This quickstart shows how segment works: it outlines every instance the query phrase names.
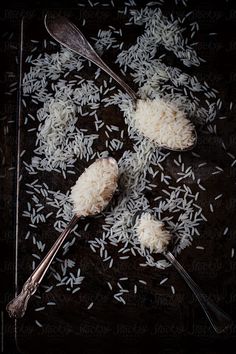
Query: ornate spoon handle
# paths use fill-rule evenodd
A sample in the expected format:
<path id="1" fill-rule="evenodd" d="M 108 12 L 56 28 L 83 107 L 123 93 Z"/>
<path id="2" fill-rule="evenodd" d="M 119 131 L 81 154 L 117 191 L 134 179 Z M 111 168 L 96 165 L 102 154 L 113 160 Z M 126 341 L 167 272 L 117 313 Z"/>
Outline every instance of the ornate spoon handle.
<path id="1" fill-rule="evenodd" d="M 163 253 L 167 259 L 176 269 L 179 273 L 184 279 L 196 297 L 204 311 L 212 326 L 217 333 L 221 333 L 234 323 L 231 318 L 213 302 L 209 298 L 192 279 L 188 273 L 176 259 L 171 252 Z"/>
<path id="2" fill-rule="evenodd" d="M 38 287 L 46 273 L 54 258 L 64 241 L 76 224 L 78 220 L 78 216 L 74 215 L 66 228 L 61 234 L 51 248 L 44 258 L 33 272 L 25 283 L 20 293 L 12 300 L 7 304 L 6 308 L 8 313 L 10 317 L 19 318 L 23 317 L 27 308 L 27 305 L 30 298 L 36 291 Z"/>
<path id="3" fill-rule="evenodd" d="M 133 100 L 137 100 L 137 95 L 118 75 L 114 73 L 106 63 L 101 59 L 79 29 L 72 23 L 66 18 L 61 16 L 53 17 L 49 17 L 46 15 L 44 20 L 46 29 L 53 38 L 61 44 L 66 47 L 82 56 L 91 61 L 103 70 L 113 78 L 129 95 Z"/>

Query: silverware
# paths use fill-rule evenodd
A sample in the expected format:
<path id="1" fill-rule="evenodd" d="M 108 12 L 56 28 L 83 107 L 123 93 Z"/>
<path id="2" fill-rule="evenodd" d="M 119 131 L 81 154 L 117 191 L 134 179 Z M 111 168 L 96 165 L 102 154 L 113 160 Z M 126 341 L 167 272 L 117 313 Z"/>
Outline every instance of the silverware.
<path id="1" fill-rule="evenodd" d="M 113 72 L 110 68 L 100 57 L 93 48 L 79 29 L 71 22 L 65 17 L 61 16 L 57 16 L 57 17 L 45 15 L 44 21 L 45 27 L 49 34 L 58 42 L 65 47 L 75 52 L 80 55 L 89 60 L 106 72 L 109 75 L 126 91 L 133 101 L 137 102 L 138 96 L 118 75 Z M 184 149 L 172 148 L 163 145 L 159 146 L 168 150 L 177 151 L 185 151 L 192 150 L 196 146 L 197 140 L 197 133 L 195 128 L 193 132 L 195 138 L 194 143 L 190 146 Z"/>
<path id="2" fill-rule="evenodd" d="M 193 280 L 189 274 L 177 260 L 172 253 L 168 251 L 168 252 L 163 253 L 167 260 L 172 264 L 182 277 L 190 288 L 197 299 L 212 326 L 216 333 L 221 333 L 231 326 L 234 323 L 230 316 L 221 309 L 211 300 Z"/>
<path id="3" fill-rule="evenodd" d="M 16 297 L 7 304 L 6 309 L 10 317 L 19 318 L 23 317 L 26 311 L 28 302 L 30 298 L 36 291 L 52 262 L 58 251 L 67 237 L 73 229 L 81 216 L 76 213 L 71 220 L 64 231 L 60 235 L 49 251 L 44 258 L 30 276 L 26 282 L 25 282 L 21 291 Z M 101 166 L 98 168 L 102 168 L 102 163 L 105 161 L 109 164 L 111 169 L 117 170 L 116 176 L 110 179 L 110 183 L 108 187 L 104 189 L 98 197 L 97 204 L 95 202 L 96 209 L 96 214 L 102 211 L 101 198 L 105 201 L 104 208 L 111 199 L 114 192 L 117 186 L 118 171 L 118 167 L 117 163 L 114 159 L 109 157 L 96 160 L 93 164 L 100 164 Z M 90 216 L 95 214 L 95 213 L 89 212 L 85 214 Z"/>
<path id="4" fill-rule="evenodd" d="M 64 242 L 66 238 L 70 233 L 73 229 L 78 221 L 79 217 L 75 214 L 64 231 L 60 235 L 47 254 L 27 280 L 24 284 L 20 293 L 12 300 L 7 304 L 6 309 L 10 317 L 17 318 L 22 318 L 26 311 L 29 299 L 37 290 L 46 273 L 58 251 Z"/>
<path id="5" fill-rule="evenodd" d="M 46 28 L 48 32 L 57 42 L 80 55 L 89 60 L 105 71 L 109 75 L 124 89 L 133 100 L 136 100 L 138 97 L 134 91 L 116 74 L 114 73 L 95 51 L 80 30 L 71 22 L 66 18 L 61 16 L 55 17 L 50 17 L 47 15 L 45 15 L 44 23 Z"/>
<path id="6" fill-rule="evenodd" d="M 221 333 L 231 326 L 233 323 L 233 321 L 229 315 L 227 314 L 214 303 L 202 290 L 193 280 L 189 274 L 177 260 L 171 252 L 165 249 L 162 253 L 166 258 L 175 268 L 190 288 L 197 299 L 202 308 L 211 324 L 216 333 Z M 139 211 L 134 214 L 132 220 L 132 224 L 135 225 L 136 221 L 141 215 L 148 211 Z M 151 212 L 150 210 L 147 212 Z"/>

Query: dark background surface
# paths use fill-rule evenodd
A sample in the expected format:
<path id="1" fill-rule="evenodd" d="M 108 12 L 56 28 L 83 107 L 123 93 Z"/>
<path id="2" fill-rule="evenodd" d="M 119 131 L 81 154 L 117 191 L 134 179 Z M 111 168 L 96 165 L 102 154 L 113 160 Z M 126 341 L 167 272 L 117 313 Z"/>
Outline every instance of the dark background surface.
<path id="1" fill-rule="evenodd" d="M 185 320 L 185 327 L 178 328 L 173 317 L 173 328 L 170 321 L 167 327 L 161 324 L 166 312 L 153 312 L 151 306 L 148 313 L 142 313 L 142 307 L 132 308 L 134 321 L 122 327 L 115 323 L 107 336 L 104 329 L 107 317 L 114 316 L 125 318 L 127 314 L 121 314 L 125 310 L 101 307 L 93 318 L 92 314 L 86 328 L 86 320 L 78 340 L 71 330 L 60 322 L 60 310 L 58 314 L 58 325 L 54 323 L 55 335 L 49 336 L 42 331 L 36 332 L 19 324 L 21 342 L 27 353 L 36 353 L 45 352 L 45 346 L 49 347 L 46 353 L 103 353 L 107 352 L 124 353 L 143 353 L 154 344 L 155 353 L 204 353 L 208 354 L 223 353 L 236 353 L 235 327 L 221 335 L 216 335 L 209 326 L 200 308 L 185 285 L 177 279 L 180 297 L 184 296 L 185 304 L 180 303 L 177 309 L 166 306 L 166 311 L 170 309 L 175 312 L 177 317 L 188 310 Z M 45 11 L 49 6 L 41 2 L 30 3 L 22 2 L 13 3 L 9 2 L 5 9 L 1 9 L 0 22 L 1 34 L 0 55 L 1 65 L 0 88 L 0 136 L 1 172 L 0 187 L 1 223 L 0 254 L 1 314 L 1 352 L 6 353 L 17 353 L 14 338 L 14 321 L 10 320 L 5 311 L 5 305 L 14 295 L 14 270 L 15 264 L 14 255 L 15 241 L 14 237 L 15 179 L 16 144 L 16 109 L 17 91 L 10 96 L 3 94 L 8 90 L 9 84 L 17 79 L 17 67 L 15 58 L 18 53 L 20 18 L 24 15 Z M 206 226 L 201 233 L 201 245 L 205 245 L 205 253 L 197 260 L 193 258 L 191 247 L 182 253 L 179 258 L 194 278 L 232 317 L 236 319 L 235 260 L 229 257 L 231 247 L 235 247 L 235 177 L 235 171 L 229 168 L 231 161 L 219 151 L 217 138 L 209 150 L 212 159 L 228 170 L 227 180 L 222 180 L 228 190 L 228 200 L 224 201 L 219 218 L 211 221 L 211 225 Z M 196 19 L 200 25 L 198 53 L 208 61 L 201 66 L 202 77 L 218 90 L 226 106 L 236 98 L 236 42 L 235 38 L 236 28 L 236 3 L 232 1 L 222 1 L 219 5 L 214 1 L 189 1 L 189 11 L 194 8 Z M 227 143 L 227 148 L 231 153 L 236 154 L 236 147 L 234 135 L 236 126 L 235 109 L 223 112 L 230 117 L 221 124 L 220 134 Z M 51 1 L 50 8 L 64 9 L 67 13 L 77 7 L 76 3 L 64 4 Z M 218 232 L 221 224 L 226 218 L 231 231 L 226 241 Z M 198 150 L 207 154 L 207 147 L 202 143 Z M 217 36 L 205 38 L 208 32 L 218 32 Z M 176 277 L 176 273 L 171 268 L 169 276 Z M 95 330 L 89 327 L 93 322 Z M 216 247 L 215 237 L 219 239 Z M 12 76 L 11 72 L 16 73 L 16 77 Z M 171 317 L 166 316 L 167 323 Z M 75 344 L 77 349 L 72 349 Z"/>

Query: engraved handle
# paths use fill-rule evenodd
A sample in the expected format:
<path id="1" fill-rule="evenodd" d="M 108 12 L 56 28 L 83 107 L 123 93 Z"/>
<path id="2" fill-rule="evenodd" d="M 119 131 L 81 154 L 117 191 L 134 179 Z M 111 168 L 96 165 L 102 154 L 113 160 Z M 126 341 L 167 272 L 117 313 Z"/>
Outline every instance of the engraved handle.
<path id="1" fill-rule="evenodd" d="M 38 287 L 39 284 L 32 281 L 31 276 L 25 283 L 20 294 L 16 296 L 13 300 L 10 301 L 6 307 L 6 309 L 10 317 L 19 318 L 23 317 L 27 308 L 27 305 L 30 298 L 36 291 Z"/>
<path id="2" fill-rule="evenodd" d="M 23 286 L 22 290 L 19 295 L 18 295 L 12 300 L 7 304 L 6 309 L 10 317 L 19 318 L 23 317 L 27 308 L 27 305 L 30 298 L 36 291 L 52 262 L 56 254 L 60 248 L 66 238 L 72 230 L 78 220 L 78 216 L 74 215 L 66 228 L 61 234 L 51 248 L 44 258 L 28 279 Z"/>
<path id="3" fill-rule="evenodd" d="M 103 70 L 113 78 L 128 94 L 133 100 L 137 99 L 136 93 L 116 74 L 111 70 L 105 62 L 101 59 L 79 29 L 72 23 L 66 18 L 61 16 L 53 17 L 49 17 L 46 15 L 44 20 L 45 26 L 50 35 L 57 41 L 64 46 L 77 53 L 82 56 L 91 61 Z"/>
<path id="4" fill-rule="evenodd" d="M 168 260 L 176 269 L 186 282 L 196 297 L 210 322 L 216 333 L 220 333 L 224 331 L 232 325 L 233 323 L 232 319 L 221 309 L 212 301 L 208 297 L 193 280 L 187 272 L 182 266 L 176 259 L 171 252 L 164 253 L 164 254 Z"/>

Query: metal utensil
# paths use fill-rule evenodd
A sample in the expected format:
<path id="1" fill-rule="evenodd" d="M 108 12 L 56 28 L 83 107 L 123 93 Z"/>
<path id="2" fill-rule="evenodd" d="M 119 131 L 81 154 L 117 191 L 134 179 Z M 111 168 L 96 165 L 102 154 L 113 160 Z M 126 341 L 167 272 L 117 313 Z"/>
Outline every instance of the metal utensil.
<path id="1" fill-rule="evenodd" d="M 172 264 L 182 277 L 190 288 L 197 299 L 202 308 L 211 324 L 216 333 L 221 333 L 231 326 L 233 322 L 229 315 L 226 313 L 215 304 L 202 290 L 193 280 L 189 274 L 177 260 L 172 253 L 168 251 L 163 253 L 167 260 Z"/>
<path id="2" fill-rule="evenodd" d="M 114 73 L 95 51 L 80 30 L 71 22 L 65 17 L 60 16 L 54 17 L 50 17 L 47 15 L 45 15 L 44 23 L 47 30 L 50 35 L 58 42 L 64 46 L 80 55 L 89 60 L 95 64 L 103 70 L 115 80 L 129 95 L 135 101 L 138 97 L 134 91 L 116 74 Z"/>
<path id="3" fill-rule="evenodd" d="M 69 223 L 66 228 L 60 235 L 44 258 L 33 272 L 28 279 L 24 284 L 22 289 L 19 295 L 18 295 L 12 300 L 7 304 L 6 309 L 10 317 L 19 318 L 23 317 L 27 308 L 27 305 L 30 298 L 36 291 L 38 287 L 43 279 L 55 256 L 67 237 L 73 229 L 81 216 L 77 214 L 75 214 Z M 102 195 L 106 195 L 106 202 L 108 203 L 112 197 L 117 185 L 116 181 L 112 179 L 111 183 L 114 183 L 113 191 L 109 185 L 109 191 L 104 190 Z M 112 158 L 101 158 L 93 163 L 99 163 L 103 160 L 106 160 L 108 164 L 112 164 L 117 166 L 117 172 L 118 170 L 118 166 L 116 161 Z M 100 197 L 97 209 L 101 208 L 100 207 Z"/>
<path id="4" fill-rule="evenodd" d="M 175 268 L 190 288 L 197 299 L 212 326 L 216 333 L 221 333 L 232 325 L 233 325 L 233 321 L 230 316 L 221 309 L 204 293 L 200 287 L 196 284 L 188 273 L 171 252 L 167 250 L 162 253 L 166 258 Z M 145 211 L 140 211 L 133 215 L 132 224 L 135 225 L 137 218 L 141 216 Z"/>
<path id="5" fill-rule="evenodd" d="M 65 47 L 75 52 L 80 55 L 89 60 L 106 72 L 109 75 L 123 88 L 134 101 L 138 100 L 138 95 L 116 74 L 112 71 L 110 67 L 103 61 L 93 48 L 79 29 L 71 22 L 65 17 L 61 16 L 56 17 L 45 15 L 44 21 L 45 27 L 50 35 L 58 42 Z M 196 146 L 197 138 L 197 134 L 195 128 L 193 132 L 195 138 L 194 143 L 190 146 L 183 149 L 176 148 L 172 148 L 163 145 L 159 146 L 168 150 L 177 151 L 185 151 L 192 150 Z"/>
<path id="6" fill-rule="evenodd" d="M 64 231 L 60 235 L 49 251 L 40 263 L 27 280 L 24 284 L 20 293 L 12 300 L 7 304 L 6 309 L 10 317 L 17 318 L 22 318 L 26 311 L 29 299 L 37 290 L 46 273 L 58 251 L 64 242 L 66 238 L 74 228 L 80 216 L 74 215 Z"/>

